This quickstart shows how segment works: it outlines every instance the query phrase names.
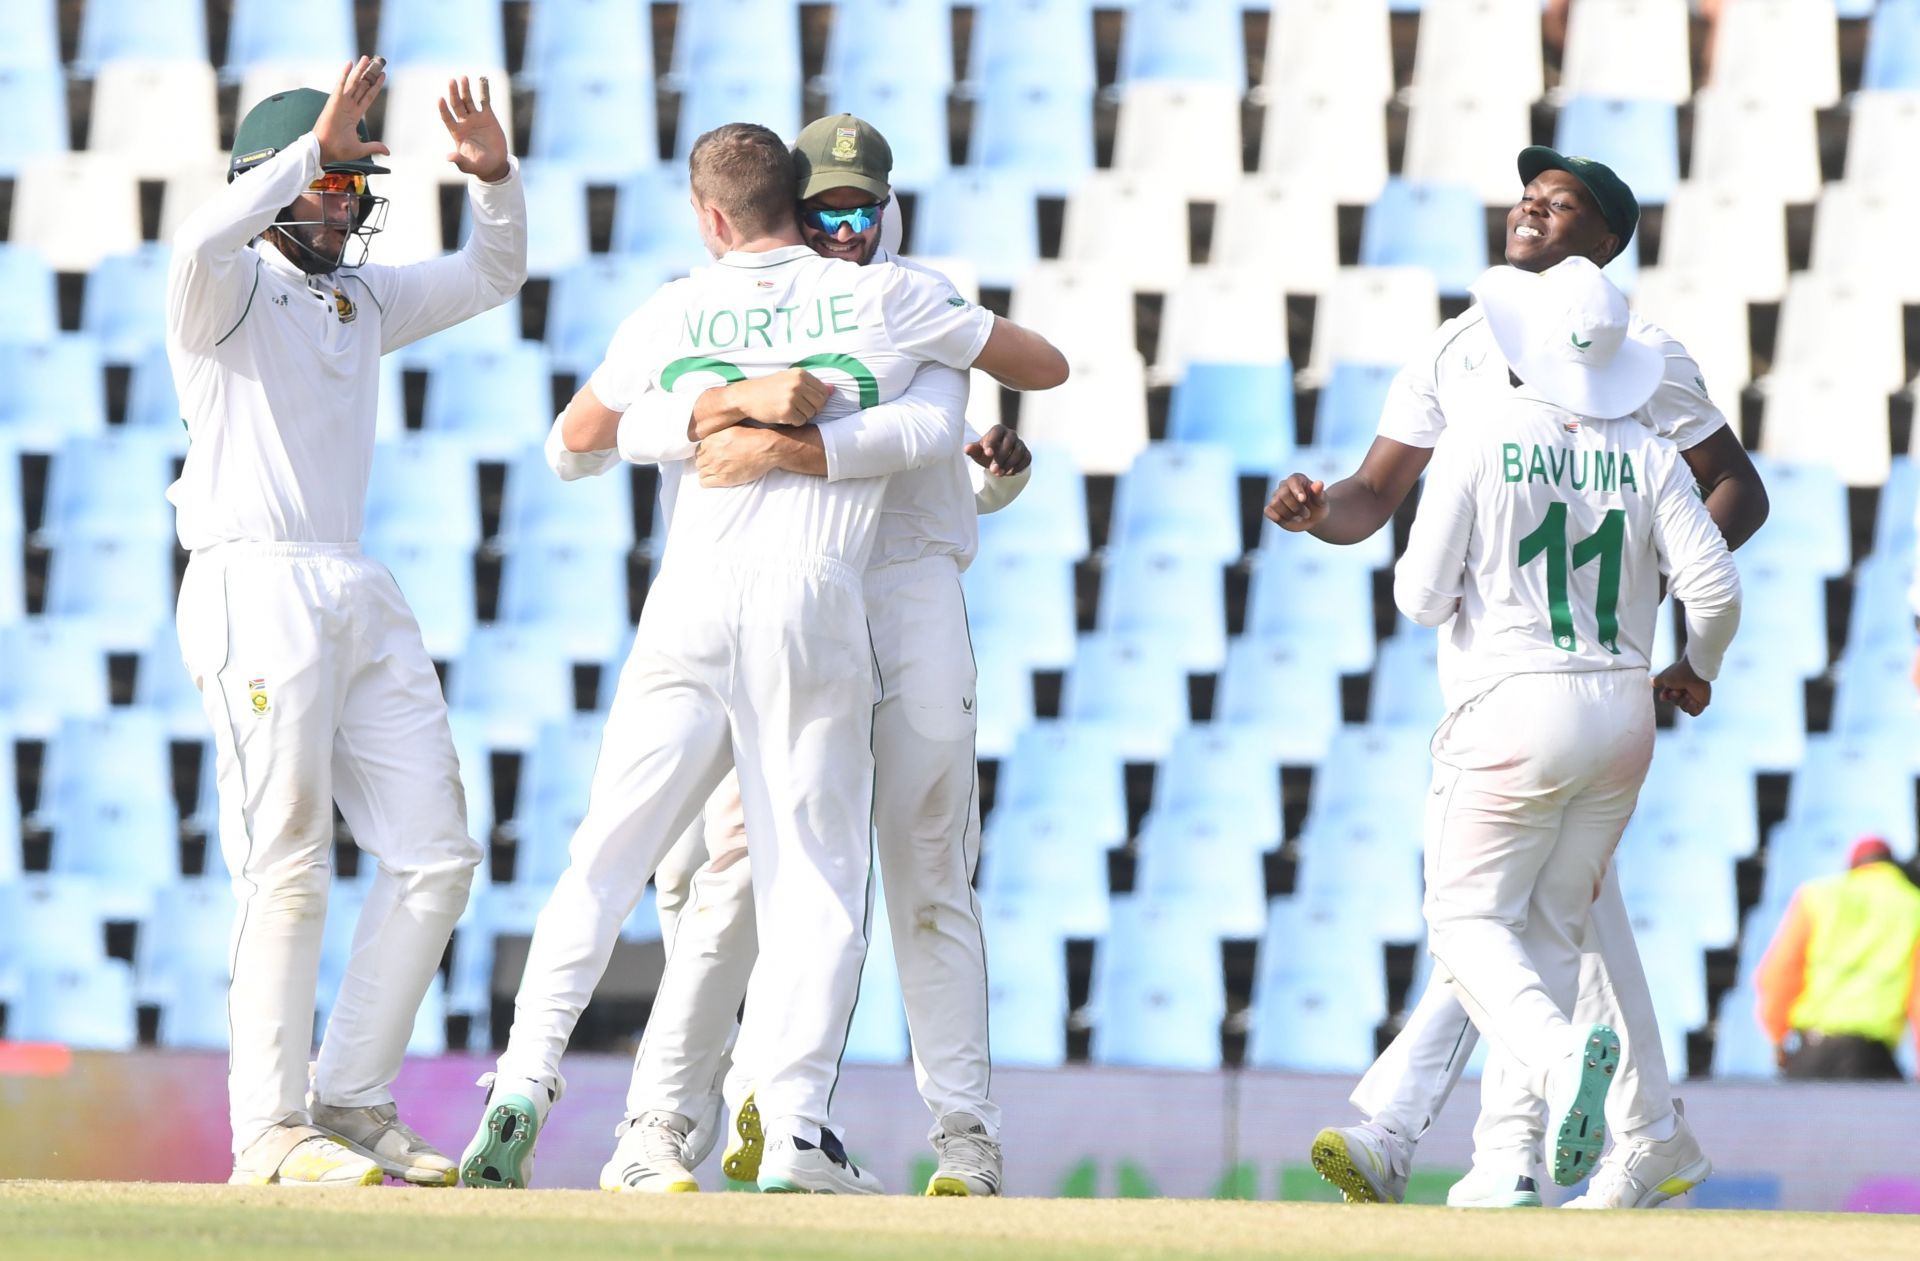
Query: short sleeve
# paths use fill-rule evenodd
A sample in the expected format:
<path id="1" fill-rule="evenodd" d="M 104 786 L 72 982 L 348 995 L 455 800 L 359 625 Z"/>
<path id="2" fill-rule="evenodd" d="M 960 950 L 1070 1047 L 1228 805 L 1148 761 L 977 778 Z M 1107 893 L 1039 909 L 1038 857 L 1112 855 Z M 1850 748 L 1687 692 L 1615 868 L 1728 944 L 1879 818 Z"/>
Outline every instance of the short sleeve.
<path id="1" fill-rule="evenodd" d="M 1411 446 L 1429 449 L 1436 447 L 1448 424 L 1438 396 L 1438 365 L 1440 356 L 1464 333 L 1461 324 L 1456 320 L 1442 325 L 1429 345 L 1420 355 L 1403 367 L 1390 384 L 1378 426 L 1378 436 Z"/>
<path id="2" fill-rule="evenodd" d="M 929 271 L 885 264 L 889 269 L 881 295 L 883 318 L 894 349 L 911 358 L 939 363 L 958 369 L 970 368 L 991 335 L 993 317 L 991 311 L 967 300 L 943 277 Z"/>
<path id="3" fill-rule="evenodd" d="M 587 383 L 596 398 L 611 410 L 625 413 L 634 403 L 676 345 L 676 332 L 673 322 L 681 306 L 682 288 L 678 282 L 665 286 L 621 323 L 612 339 L 602 363 L 592 372 Z"/>
<path id="4" fill-rule="evenodd" d="M 1707 384 L 1697 363 L 1679 342 L 1653 326 L 1647 324 L 1641 331 L 1646 338 L 1661 349 L 1665 360 L 1665 374 L 1654 395 L 1635 417 L 1659 436 L 1673 442 L 1682 452 L 1693 447 L 1727 425 L 1727 418 L 1708 395 Z"/>

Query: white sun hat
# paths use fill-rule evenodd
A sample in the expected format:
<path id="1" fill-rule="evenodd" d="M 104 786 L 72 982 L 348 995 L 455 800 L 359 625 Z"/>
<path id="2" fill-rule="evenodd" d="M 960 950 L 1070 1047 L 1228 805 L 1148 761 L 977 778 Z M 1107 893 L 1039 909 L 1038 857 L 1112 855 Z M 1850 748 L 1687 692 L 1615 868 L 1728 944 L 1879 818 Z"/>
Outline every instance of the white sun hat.
<path id="1" fill-rule="evenodd" d="M 1470 289 L 1483 307 L 1487 324 L 1504 359 L 1526 386 L 1549 403 L 1587 418 L 1606 419 L 1625 417 L 1650 400 L 1665 374 L 1663 351 L 1630 335 L 1628 301 L 1589 259 L 1574 256 L 1539 274 L 1499 265 L 1486 272 Z"/>

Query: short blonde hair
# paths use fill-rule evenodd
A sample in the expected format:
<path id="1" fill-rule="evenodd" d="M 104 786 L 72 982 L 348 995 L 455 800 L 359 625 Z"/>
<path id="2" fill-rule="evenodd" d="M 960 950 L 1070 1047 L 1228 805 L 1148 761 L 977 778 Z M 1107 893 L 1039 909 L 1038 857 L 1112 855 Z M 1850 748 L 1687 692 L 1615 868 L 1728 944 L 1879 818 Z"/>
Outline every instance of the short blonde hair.
<path id="1" fill-rule="evenodd" d="M 787 144 L 767 127 L 748 123 L 729 123 L 700 135 L 688 156 L 691 192 L 700 203 L 718 209 L 742 237 L 769 236 L 794 223 L 795 170 Z"/>

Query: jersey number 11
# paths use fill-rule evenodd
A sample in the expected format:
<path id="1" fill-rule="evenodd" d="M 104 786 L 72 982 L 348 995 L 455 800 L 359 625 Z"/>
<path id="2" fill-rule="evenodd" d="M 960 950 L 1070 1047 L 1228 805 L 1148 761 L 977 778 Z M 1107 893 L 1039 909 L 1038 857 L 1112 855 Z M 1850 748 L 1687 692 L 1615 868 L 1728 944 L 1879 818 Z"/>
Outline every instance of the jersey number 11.
<path id="1" fill-rule="evenodd" d="M 1545 555 L 1551 633 L 1556 646 L 1571 653 L 1577 649 L 1569 595 L 1569 572 L 1599 559 L 1598 583 L 1594 608 L 1598 641 L 1611 653 L 1618 654 L 1618 607 L 1625 528 L 1624 509 L 1609 509 L 1597 530 L 1571 547 L 1571 565 L 1566 530 L 1567 506 L 1563 501 L 1550 504 L 1539 527 L 1518 541 L 1517 563 L 1523 567 L 1538 557 Z"/>

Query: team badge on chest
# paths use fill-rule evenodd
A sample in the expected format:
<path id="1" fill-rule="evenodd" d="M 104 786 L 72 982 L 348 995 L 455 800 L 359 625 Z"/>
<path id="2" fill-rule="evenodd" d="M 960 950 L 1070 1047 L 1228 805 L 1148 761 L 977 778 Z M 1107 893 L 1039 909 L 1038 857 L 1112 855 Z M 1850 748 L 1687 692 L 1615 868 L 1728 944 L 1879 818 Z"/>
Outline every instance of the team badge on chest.
<path id="1" fill-rule="evenodd" d="M 265 678 L 248 680 L 249 704 L 256 716 L 264 716 L 270 712 L 271 704 Z"/>

